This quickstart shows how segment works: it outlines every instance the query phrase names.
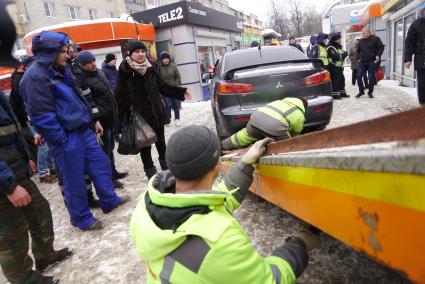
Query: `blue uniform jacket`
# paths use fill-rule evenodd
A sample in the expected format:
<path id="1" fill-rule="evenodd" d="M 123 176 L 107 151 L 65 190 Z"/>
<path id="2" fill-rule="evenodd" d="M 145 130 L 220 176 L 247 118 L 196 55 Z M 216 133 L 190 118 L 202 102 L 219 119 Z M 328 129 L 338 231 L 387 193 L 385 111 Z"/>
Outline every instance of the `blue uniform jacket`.
<path id="1" fill-rule="evenodd" d="M 39 134 L 41 134 L 49 145 L 61 145 L 67 142 L 67 132 L 86 127 L 88 126 L 91 120 L 91 114 L 90 109 L 87 103 L 83 98 L 74 84 L 72 74 L 68 65 L 60 69 L 54 68 L 53 63 L 64 45 L 67 44 L 68 39 L 65 35 L 49 32 L 42 32 L 41 34 L 33 38 L 32 47 L 33 52 L 36 58 L 34 63 L 26 71 L 20 84 L 20 91 L 31 119 L 31 123 Z"/>

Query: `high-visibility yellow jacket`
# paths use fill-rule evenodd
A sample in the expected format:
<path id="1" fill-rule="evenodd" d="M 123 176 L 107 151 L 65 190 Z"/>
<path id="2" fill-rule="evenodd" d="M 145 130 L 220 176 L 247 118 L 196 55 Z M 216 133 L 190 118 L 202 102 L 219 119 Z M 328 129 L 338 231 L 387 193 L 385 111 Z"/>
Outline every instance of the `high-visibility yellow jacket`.
<path id="1" fill-rule="evenodd" d="M 293 237 L 274 252 L 272 256 L 265 258 L 255 251 L 248 237 L 237 221 L 232 217 L 231 213 L 238 208 L 252 182 L 253 167 L 239 163 L 230 169 L 228 175 L 211 190 L 181 194 L 175 194 L 175 180 L 169 171 L 159 173 L 149 181 L 148 189 L 143 196 L 133 214 L 131 221 L 131 238 L 138 254 L 147 264 L 147 283 L 215 283 L 219 284 L 230 283 L 234 284 L 259 283 L 265 284 L 284 283 L 295 283 L 295 279 L 300 275 L 307 265 L 308 257 L 304 242 L 297 238 Z"/>

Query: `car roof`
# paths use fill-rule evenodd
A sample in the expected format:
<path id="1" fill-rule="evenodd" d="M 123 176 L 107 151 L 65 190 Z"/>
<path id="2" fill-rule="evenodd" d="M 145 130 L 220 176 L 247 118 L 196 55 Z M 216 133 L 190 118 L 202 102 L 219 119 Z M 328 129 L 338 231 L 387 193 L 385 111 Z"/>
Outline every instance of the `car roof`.
<path id="1" fill-rule="evenodd" d="M 288 60 L 306 59 L 307 57 L 300 51 L 296 48 L 289 46 L 262 46 L 260 51 L 258 47 L 248 48 L 249 49 L 236 50 L 231 52 L 225 53 L 224 60 L 224 73 L 232 69 L 236 69 L 251 65 L 257 65 L 271 63 L 276 62 L 280 62 Z"/>

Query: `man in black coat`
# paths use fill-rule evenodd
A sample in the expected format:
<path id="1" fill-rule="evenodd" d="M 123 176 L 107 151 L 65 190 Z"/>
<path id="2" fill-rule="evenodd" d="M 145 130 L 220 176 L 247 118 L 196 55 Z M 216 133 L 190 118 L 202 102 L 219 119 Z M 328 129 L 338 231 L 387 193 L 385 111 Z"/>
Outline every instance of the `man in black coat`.
<path id="1" fill-rule="evenodd" d="M 88 51 L 81 51 L 78 55 L 77 59 L 82 68 L 87 84 L 91 91 L 91 95 L 99 112 L 99 119 L 104 131 L 101 137 L 103 143 L 102 147 L 109 158 L 111 163 L 112 173 L 114 180 L 114 186 L 120 188 L 124 186 L 118 181 L 118 177 L 127 176 L 129 173 L 120 173 L 116 170 L 113 151 L 115 145 L 114 126 L 118 120 L 118 109 L 113 92 L 105 75 L 101 70 L 97 68 L 96 59 L 92 53 Z"/>
<path id="2" fill-rule="evenodd" d="M 301 46 L 302 45 L 298 44 L 293 36 L 291 36 L 289 40 L 289 45 L 296 48 L 302 52 L 303 54 L 304 52 L 304 51 Z"/>
<path id="3" fill-rule="evenodd" d="M 365 27 L 362 31 L 362 39 L 360 39 L 357 50 L 359 61 L 357 76 L 357 80 L 359 88 L 359 93 L 355 96 L 358 98 L 364 95 L 363 77 L 366 72 L 368 73 L 369 83 L 369 87 L 368 94 L 369 98 L 373 98 L 373 94 L 375 82 L 375 71 L 378 63 L 383 53 L 385 47 L 381 40 L 378 36 L 372 35 L 369 27 Z"/>
<path id="4" fill-rule="evenodd" d="M 106 60 L 102 62 L 102 64 L 101 68 L 107 79 L 111 87 L 112 91 L 115 91 L 116 86 L 116 82 L 118 75 L 118 71 L 116 66 L 117 60 L 117 56 L 116 58 L 115 54 L 110 53 L 106 55 L 105 59 Z"/>
<path id="5" fill-rule="evenodd" d="M 411 67 L 412 57 L 414 54 L 414 67 L 417 72 L 417 77 L 418 97 L 420 105 L 425 105 L 425 3 L 421 6 L 419 14 L 419 18 L 414 21 L 409 28 L 405 42 L 404 58 L 405 66 L 408 70 Z"/>

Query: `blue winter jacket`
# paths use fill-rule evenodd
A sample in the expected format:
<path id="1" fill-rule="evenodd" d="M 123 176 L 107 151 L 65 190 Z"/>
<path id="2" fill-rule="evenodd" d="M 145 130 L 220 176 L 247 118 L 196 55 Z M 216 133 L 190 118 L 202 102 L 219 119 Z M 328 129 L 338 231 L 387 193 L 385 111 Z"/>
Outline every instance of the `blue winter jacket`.
<path id="1" fill-rule="evenodd" d="M 90 109 L 87 103 L 82 97 L 77 88 L 73 83 L 72 73 L 68 65 L 60 69 L 55 68 L 53 63 L 63 47 L 68 41 L 68 37 L 59 33 L 44 31 L 42 33 L 34 37 L 32 43 L 32 50 L 35 57 L 35 61 L 25 73 L 20 84 L 20 91 L 31 119 L 31 123 L 35 128 L 38 133 L 42 135 L 46 142 L 50 145 L 61 145 L 67 142 L 67 132 L 83 128 L 88 126 L 91 120 L 91 114 Z"/>
<path id="2" fill-rule="evenodd" d="M 115 91 L 117 78 L 118 76 L 118 71 L 115 66 L 111 66 L 104 61 L 103 61 L 101 66 L 102 70 L 106 77 L 111 87 L 112 91 Z"/>

